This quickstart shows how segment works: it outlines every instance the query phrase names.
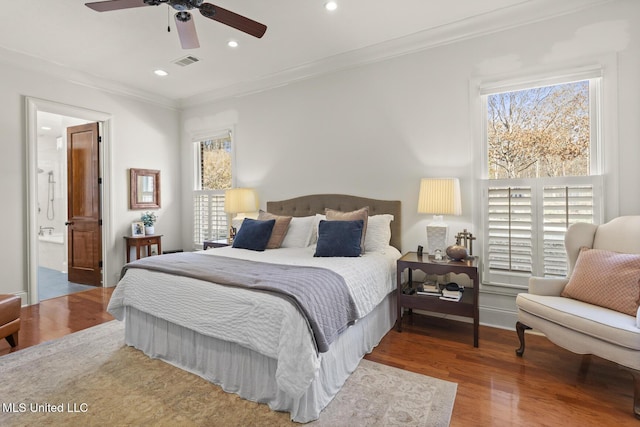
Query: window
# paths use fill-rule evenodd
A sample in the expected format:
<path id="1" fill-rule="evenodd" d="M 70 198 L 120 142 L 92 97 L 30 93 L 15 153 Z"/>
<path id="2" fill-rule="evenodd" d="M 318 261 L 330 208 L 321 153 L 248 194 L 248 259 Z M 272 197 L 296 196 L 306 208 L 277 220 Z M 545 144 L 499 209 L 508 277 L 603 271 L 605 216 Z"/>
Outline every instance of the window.
<path id="1" fill-rule="evenodd" d="M 226 131 L 220 135 L 194 142 L 194 189 L 193 198 L 194 220 L 193 240 L 196 248 L 201 248 L 204 240 L 215 240 L 227 238 L 227 218 L 224 208 L 225 190 L 233 187 L 233 148 L 231 131 Z"/>
<path id="2" fill-rule="evenodd" d="M 564 235 L 568 226 L 576 222 L 599 223 L 602 215 L 602 184 L 599 148 L 600 75 L 595 72 L 535 83 L 487 87 L 482 89 L 484 153 L 486 157 L 482 187 L 484 282 L 509 286 L 526 286 L 530 276 L 564 277 L 568 273 L 564 248 Z"/>

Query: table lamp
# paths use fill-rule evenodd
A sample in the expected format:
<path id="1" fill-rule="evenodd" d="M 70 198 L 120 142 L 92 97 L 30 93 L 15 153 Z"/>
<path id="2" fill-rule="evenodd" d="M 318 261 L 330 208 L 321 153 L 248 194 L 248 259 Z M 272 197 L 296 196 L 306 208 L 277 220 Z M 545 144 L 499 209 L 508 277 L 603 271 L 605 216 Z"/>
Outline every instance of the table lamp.
<path id="1" fill-rule="evenodd" d="M 461 205 L 460 186 L 458 178 L 424 178 L 421 180 L 418 205 L 418 213 L 434 214 L 433 221 L 426 226 L 427 236 L 427 249 L 429 254 L 435 254 L 438 249 L 442 255 L 448 245 L 448 226 L 443 220 L 443 215 L 461 215 Z"/>
<path id="2" fill-rule="evenodd" d="M 230 230 L 230 242 L 235 235 L 235 231 L 237 227 L 233 227 L 234 220 L 238 221 L 244 219 L 246 212 L 255 212 L 259 209 L 258 202 L 258 197 L 256 191 L 250 188 L 233 188 L 225 191 L 224 212 L 230 216 L 228 223 L 231 225 Z"/>

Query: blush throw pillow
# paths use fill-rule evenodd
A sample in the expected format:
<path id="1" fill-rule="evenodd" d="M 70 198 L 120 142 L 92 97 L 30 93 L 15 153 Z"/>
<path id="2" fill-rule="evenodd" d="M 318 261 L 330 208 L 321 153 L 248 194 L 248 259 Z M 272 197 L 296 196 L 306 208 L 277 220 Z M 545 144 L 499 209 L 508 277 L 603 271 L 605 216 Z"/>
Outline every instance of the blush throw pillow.
<path id="1" fill-rule="evenodd" d="M 289 225 L 292 219 L 292 216 L 280 216 L 269 213 L 265 211 L 259 210 L 258 220 L 269 220 L 274 219 L 275 223 L 271 235 L 267 244 L 266 249 L 276 249 L 281 247 L 283 241 L 288 230 Z"/>
<path id="2" fill-rule="evenodd" d="M 354 211 L 348 212 L 344 212 L 327 208 L 325 209 L 326 219 L 329 221 L 355 221 L 359 220 L 363 221 L 362 235 L 360 244 L 361 248 L 361 254 L 365 254 L 365 241 L 367 228 L 369 207 L 367 206 L 360 209 Z"/>
<path id="3" fill-rule="evenodd" d="M 631 315 L 636 316 L 640 302 L 640 254 L 626 254 L 596 249 L 582 248 L 579 254 L 573 271 L 570 278 L 561 295 Z"/>
<path id="4" fill-rule="evenodd" d="M 360 244 L 363 230 L 363 220 L 351 221 L 331 221 L 321 220 L 318 229 L 318 239 L 316 247 L 315 257 L 356 257 L 360 256 L 361 250 Z"/>
<path id="5" fill-rule="evenodd" d="M 262 221 L 248 218 L 245 218 L 233 242 L 232 247 L 257 251 L 263 251 L 265 250 L 275 224 L 275 219 Z"/>

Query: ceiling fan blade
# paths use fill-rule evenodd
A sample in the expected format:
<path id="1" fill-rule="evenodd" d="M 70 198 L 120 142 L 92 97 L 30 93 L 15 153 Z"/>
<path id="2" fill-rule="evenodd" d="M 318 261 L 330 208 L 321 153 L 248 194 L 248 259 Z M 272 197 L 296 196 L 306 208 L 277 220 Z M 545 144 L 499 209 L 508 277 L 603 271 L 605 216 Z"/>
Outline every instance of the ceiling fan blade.
<path id="1" fill-rule="evenodd" d="M 148 6 L 148 4 L 145 4 L 143 0 L 105 0 L 107 1 L 102 1 L 87 3 L 85 3 L 86 6 L 98 12 L 102 12 L 123 9 L 133 8 L 137 7 Z"/>
<path id="2" fill-rule="evenodd" d="M 176 27 L 177 29 L 182 48 L 187 49 L 199 48 L 200 47 L 193 18 L 188 12 L 178 12 L 175 16 Z M 188 15 L 188 19 L 186 19 L 184 14 Z"/>
<path id="3" fill-rule="evenodd" d="M 245 17 L 220 7 L 209 3 L 203 3 L 199 8 L 202 15 L 206 17 L 232 27 L 255 37 L 260 38 L 266 33 L 267 26 L 258 22 Z"/>

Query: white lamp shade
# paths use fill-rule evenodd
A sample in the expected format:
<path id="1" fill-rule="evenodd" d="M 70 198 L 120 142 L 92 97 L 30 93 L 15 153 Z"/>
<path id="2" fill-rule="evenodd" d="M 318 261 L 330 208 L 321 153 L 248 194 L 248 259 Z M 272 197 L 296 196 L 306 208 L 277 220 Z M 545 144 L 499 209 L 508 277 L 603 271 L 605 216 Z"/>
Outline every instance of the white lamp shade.
<path id="1" fill-rule="evenodd" d="M 436 215 L 462 215 L 461 205 L 460 186 L 458 178 L 424 178 L 421 180 L 418 207 L 418 213 L 430 213 Z"/>
<path id="2" fill-rule="evenodd" d="M 224 211 L 227 213 L 235 214 L 239 213 L 254 212 L 258 210 L 258 198 L 254 189 L 246 188 L 234 188 L 225 191 Z"/>

